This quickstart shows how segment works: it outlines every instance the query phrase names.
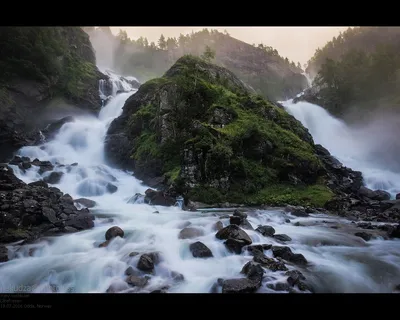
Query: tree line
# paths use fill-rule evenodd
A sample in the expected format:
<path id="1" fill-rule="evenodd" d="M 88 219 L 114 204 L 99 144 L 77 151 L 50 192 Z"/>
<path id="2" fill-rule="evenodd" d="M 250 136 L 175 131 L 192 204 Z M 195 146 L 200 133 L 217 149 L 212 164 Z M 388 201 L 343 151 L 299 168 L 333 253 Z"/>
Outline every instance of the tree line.
<path id="1" fill-rule="evenodd" d="M 338 37 L 329 42 L 325 48 L 317 52 L 313 59 L 319 59 L 323 56 L 329 55 L 319 68 L 313 84 L 321 88 L 319 93 L 329 110 L 336 115 L 343 115 L 349 107 L 354 106 L 376 109 L 381 103 L 376 102 L 385 100 L 388 105 L 395 106 L 400 102 L 400 94 L 398 90 L 400 83 L 400 28 L 353 28 L 346 32 L 346 37 Z M 338 41 L 345 41 L 349 45 L 336 47 Z"/>

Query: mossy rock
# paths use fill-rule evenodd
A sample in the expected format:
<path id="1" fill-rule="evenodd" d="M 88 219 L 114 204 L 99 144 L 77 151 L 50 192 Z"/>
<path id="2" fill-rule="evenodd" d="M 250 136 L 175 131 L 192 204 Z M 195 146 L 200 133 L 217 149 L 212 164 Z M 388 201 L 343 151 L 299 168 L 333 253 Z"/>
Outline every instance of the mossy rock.
<path id="1" fill-rule="evenodd" d="M 130 97 L 125 104 L 123 114 L 111 124 L 107 140 L 119 143 L 121 150 L 130 150 L 130 161 L 126 162 L 125 155 L 116 155 L 106 146 L 106 151 L 115 164 L 129 163 L 136 176 L 149 184 L 154 177 L 163 178 L 165 187 L 176 194 L 182 194 L 192 200 L 205 203 L 232 202 L 252 205 L 267 204 L 304 204 L 321 206 L 331 198 L 331 191 L 324 186 L 323 180 L 325 171 L 319 158 L 316 154 L 312 137 L 301 123 L 283 109 L 258 95 L 228 70 L 206 62 L 194 56 L 184 56 L 160 78 L 154 79 L 143 84 L 137 93 Z"/>

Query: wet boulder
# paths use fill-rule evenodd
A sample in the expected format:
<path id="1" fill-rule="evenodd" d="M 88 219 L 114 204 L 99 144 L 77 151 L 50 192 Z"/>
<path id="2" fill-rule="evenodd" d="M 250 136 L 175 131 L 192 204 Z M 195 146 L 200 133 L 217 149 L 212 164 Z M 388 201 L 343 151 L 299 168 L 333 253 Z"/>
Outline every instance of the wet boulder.
<path id="1" fill-rule="evenodd" d="M 110 240 L 116 237 L 120 237 L 123 238 L 124 236 L 124 232 L 121 228 L 117 226 L 112 226 L 114 227 L 109 228 L 106 232 L 105 236 L 106 240 Z"/>
<path id="2" fill-rule="evenodd" d="M 65 221 L 65 226 L 73 227 L 74 228 L 78 230 L 81 230 L 90 229 L 94 227 L 94 222 L 92 221 L 96 218 L 88 212 L 86 212 L 81 210 L 76 214 L 71 214 L 68 219 L 68 220 Z"/>
<path id="3" fill-rule="evenodd" d="M 51 172 L 50 175 L 42 179 L 47 183 L 52 184 L 58 184 L 61 180 L 62 177 L 64 173 L 63 172 L 59 172 L 53 171 L 55 172 Z"/>
<path id="4" fill-rule="evenodd" d="M 17 166 L 24 161 L 22 159 L 20 156 L 14 156 L 13 159 L 12 158 L 9 162 L 10 165 L 17 165 Z"/>
<path id="5" fill-rule="evenodd" d="M 228 250 L 234 253 L 239 254 L 241 253 L 243 247 L 252 243 L 251 239 L 246 232 L 239 228 L 237 225 L 232 224 L 217 232 L 216 238 L 222 240 L 226 240 L 224 243 Z"/>
<path id="6" fill-rule="evenodd" d="M 213 255 L 210 249 L 205 245 L 201 242 L 197 241 L 199 242 L 197 242 L 190 244 L 189 248 L 194 258 L 204 258 L 213 257 Z"/>
<path id="7" fill-rule="evenodd" d="M 395 228 L 390 231 L 389 232 L 389 237 L 394 238 L 400 238 L 400 224 L 398 224 Z"/>
<path id="8" fill-rule="evenodd" d="M 230 252 L 237 254 L 241 254 L 242 252 L 243 247 L 247 245 L 246 244 L 243 240 L 234 239 L 230 238 L 224 242 L 224 244 Z"/>
<path id="9" fill-rule="evenodd" d="M 364 232 L 356 232 L 354 235 L 361 238 L 366 241 L 367 241 L 371 240 L 372 236 L 371 234 Z"/>
<path id="10" fill-rule="evenodd" d="M 152 189 L 147 189 L 145 192 L 145 202 L 152 205 L 169 206 L 174 206 L 176 202 L 176 199 L 167 195 L 167 194 L 161 191 L 157 191 Z"/>
<path id="11" fill-rule="evenodd" d="M 29 186 L 34 187 L 39 187 L 48 188 L 48 184 L 44 181 L 43 180 L 39 180 L 28 184 Z"/>
<path id="12" fill-rule="evenodd" d="M 129 203 L 133 204 L 138 203 L 144 203 L 145 196 L 139 193 L 137 193 L 129 199 L 128 202 Z"/>
<path id="13" fill-rule="evenodd" d="M 400 193 L 396 194 L 395 198 L 396 200 L 400 200 Z"/>
<path id="14" fill-rule="evenodd" d="M 253 261 L 258 263 L 274 272 L 279 271 L 284 271 L 288 270 L 284 263 L 280 261 L 278 261 L 272 258 L 270 258 L 266 256 L 261 252 L 257 250 L 258 251 L 253 251 Z"/>
<path id="15" fill-rule="evenodd" d="M 247 218 L 247 214 L 243 212 L 236 209 L 235 209 L 233 213 L 233 216 L 239 217 L 240 218 L 245 219 Z"/>
<path id="16" fill-rule="evenodd" d="M 375 195 L 373 199 L 374 200 L 381 201 L 390 200 L 391 196 L 389 192 L 382 190 L 375 190 Z"/>
<path id="17" fill-rule="evenodd" d="M 292 240 L 288 235 L 284 234 L 276 234 L 272 237 L 275 237 L 273 238 L 283 242 L 287 242 Z"/>
<path id="18" fill-rule="evenodd" d="M 237 279 L 232 279 L 224 280 L 222 287 L 222 293 L 253 293 L 257 291 L 259 289 L 260 285 L 257 281 L 253 281 L 249 279 L 245 278 L 239 278 Z"/>
<path id="19" fill-rule="evenodd" d="M 38 181 L 28 184 L 25 183 L 16 177 L 10 167 L 0 165 L 0 243 L 7 243 L 22 240 L 28 241 L 28 242 L 46 235 L 56 235 L 64 233 L 69 233 L 92 228 L 94 217 L 87 209 L 78 210 L 74 205 L 72 199 L 69 195 L 63 193 L 57 188 L 53 187 L 49 187 L 47 183 L 43 181 Z M 42 162 L 36 159 L 33 161 L 39 165 Z"/>
<path id="20" fill-rule="evenodd" d="M 151 256 L 147 254 L 142 254 L 139 259 L 138 263 L 137 264 L 137 268 L 142 271 L 147 272 L 152 272 L 154 268 L 154 262 Z"/>
<path id="21" fill-rule="evenodd" d="M 8 255 L 8 249 L 4 246 L 0 246 L 0 263 L 3 262 L 7 262 L 9 260 Z"/>
<path id="22" fill-rule="evenodd" d="M 248 236 L 246 232 L 241 229 L 236 225 L 229 225 L 216 233 L 216 238 L 220 240 L 233 239 L 239 240 L 244 242 L 243 243 L 246 245 L 250 245 L 252 242 L 251 238 Z"/>
<path id="23" fill-rule="evenodd" d="M 106 188 L 107 192 L 113 194 L 111 193 L 115 193 L 118 189 L 118 187 L 110 183 L 107 183 Z"/>
<path id="24" fill-rule="evenodd" d="M 150 278 L 148 276 L 142 277 L 140 277 L 132 275 L 133 276 L 129 276 L 126 280 L 126 282 L 130 285 L 134 287 L 138 287 L 142 288 L 146 286 L 148 283 Z"/>
<path id="25" fill-rule="evenodd" d="M 58 222 L 57 221 L 56 212 L 51 208 L 47 207 L 43 207 L 42 210 L 42 214 L 43 220 L 48 221 L 52 223 Z"/>
<path id="26" fill-rule="evenodd" d="M 171 271 L 171 274 L 170 275 L 173 280 L 177 282 L 181 282 L 185 280 L 184 275 L 180 273 L 175 271 Z"/>
<path id="27" fill-rule="evenodd" d="M 223 227 L 223 223 L 221 221 L 217 221 L 214 225 L 213 229 L 217 231 L 221 230 Z"/>
<path id="28" fill-rule="evenodd" d="M 295 263 L 293 264 L 305 265 L 308 263 L 304 256 L 301 254 L 294 254 L 289 247 L 283 246 L 272 246 L 272 250 L 274 257 L 278 257 L 290 262 Z"/>
<path id="29" fill-rule="evenodd" d="M 162 260 L 161 252 L 149 252 L 151 253 L 147 253 L 147 254 L 152 260 L 155 266 L 156 265 Z"/>
<path id="30" fill-rule="evenodd" d="M 265 225 L 263 226 L 259 226 L 254 230 L 260 233 L 264 236 L 267 237 L 272 237 L 275 233 L 275 229 L 271 226 Z"/>
<path id="31" fill-rule="evenodd" d="M 204 235 L 204 232 L 200 229 L 192 227 L 187 227 L 183 229 L 182 229 L 179 234 L 178 237 L 180 239 L 190 239 L 200 237 Z"/>
<path id="32" fill-rule="evenodd" d="M 275 291 L 282 292 L 292 292 L 293 290 L 293 289 L 291 290 L 290 286 L 286 283 L 280 282 L 276 282 L 278 283 L 271 283 L 267 284 L 267 287 Z"/>
<path id="33" fill-rule="evenodd" d="M 75 199 L 74 202 L 79 204 L 87 208 L 91 208 L 96 206 L 98 204 L 94 201 L 89 199 L 83 198 L 77 198 L 79 199 Z"/>
<path id="34" fill-rule="evenodd" d="M 52 163 L 49 161 L 39 161 L 35 162 L 35 159 L 32 163 L 33 165 L 38 166 L 39 166 L 39 170 L 38 172 L 41 176 L 44 173 L 49 171 L 53 171 L 54 167 Z"/>
<path id="35" fill-rule="evenodd" d="M 295 209 L 289 213 L 292 215 L 298 217 L 309 217 L 309 213 L 306 212 L 306 210 L 299 209 Z"/>
<path id="36" fill-rule="evenodd" d="M 292 287 L 294 286 L 303 280 L 307 280 L 306 279 L 302 273 L 300 271 L 296 270 L 292 270 L 287 272 L 286 271 L 285 275 L 288 276 L 287 281 Z"/>
<path id="37" fill-rule="evenodd" d="M 257 282 L 261 286 L 262 279 L 265 272 L 261 266 L 260 264 L 250 261 L 243 266 L 241 273 L 245 274 L 249 280 Z"/>
<path id="38" fill-rule="evenodd" d="M 27 161 L 25 161 L 18 164 L 18 167 L 22 170 L 26 170 L 32 167 L 32 166 L 29 160 Z"/>
<path id="39" fill-rule="evenodd" d="M 234 215 L 229 217 L 230 219 L 230 224 L 234 224 L 243 227 L 244 229 L 253 230 L 254 230 L 252 226 L 247 219 L 242 217 L 243 216 L 236 216 Z"/>

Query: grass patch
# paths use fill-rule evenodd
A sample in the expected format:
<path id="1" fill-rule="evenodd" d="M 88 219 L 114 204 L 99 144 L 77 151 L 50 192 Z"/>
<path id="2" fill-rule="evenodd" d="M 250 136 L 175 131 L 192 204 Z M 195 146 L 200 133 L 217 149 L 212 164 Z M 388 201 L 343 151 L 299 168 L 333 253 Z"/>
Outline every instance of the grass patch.
<path id="1" fill-rule="evenodd" d="M 296 186 L 281 184 L 276 185 L 272 185 L 259 191 L 255 194 L 246 198 L 244 202 L 249 205 L 257 205 L 264 204 L 277 206 L 281 206 L 286 204 L 308 206 L 319 207 L 323 207 L 325 203 L 332 199 L 334 195 L 332 191 L 329 188 L 322 184 L 318 184 L 307 186 Z"/>

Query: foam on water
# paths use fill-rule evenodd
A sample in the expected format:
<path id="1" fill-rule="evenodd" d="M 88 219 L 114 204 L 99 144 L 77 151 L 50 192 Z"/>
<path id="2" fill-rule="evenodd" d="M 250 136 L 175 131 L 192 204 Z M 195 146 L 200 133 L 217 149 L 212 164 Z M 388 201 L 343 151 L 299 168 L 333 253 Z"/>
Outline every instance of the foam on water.
<path id="1" fill-rule="evenodd" d="M 74 198 L 85 197 L 96 201 L 97 205 L 91 211 L 96 217 L 94 229 L 56 237 L 47 237 L 38 242 L 21 247 L 8 246 L 14 252 L 15 258 L 0 265 L 0 292 L 105 292 L 111 285 L 123 292 L 148 292 L 170 285 L 168 292 L 201 293 L 210 291 L 219 278 L 238 278 L 244 276 L 239 273 L 246 262 L 252 260 L 252 256 L 246 251 L 239 255 L 229 252 L 221 240 L 216 239 L 214 226 L 217 221 L 222 221 L 225 227 L 230 223 L 228 218 L 220 218 L 227 213 L 218 211 L 192 212 L 181 211 L 180 207 L 164 207 L 128 202 L 136 193 L 143 193 L 148 188 L 128 172 L 109 167 L 104 160 L 104 139 L 111 120 L 120 115 L 125 101 L 134 91 L 114 96 L 105 106 L 98 117 L 79 117 L 73 122 L 65 124 L 54 139 L 39 146 L 22 148 L 18 155 L 50 161 L 56 165 L 55 170 L 64 173 L 59 184 L 54 185 Z M 292 239 L 288 244 L 295 253 L 302 253 L 311 264 L 306 268 L 300 268 L 316 292 L 392 292 L 394 285 L 400 284 L 400 241 L 373 240 L 368 243 L 349 232 L 350 222 L 339 218 L 318 214 L 305 218 L 296 218 L 279 209 L 250 212 L 248 219 L 254 228 L 260 225 L 272 225 L 278 233 L 288 234 Z M 130 287 L 125 281 L 125 271 L 130 265 L 135 269 L 141 253 L 160 252 L 162 260 L 156 266 L 148 285 L 142 289 Z M 188 246 L 195 241 L 202 241 L 212 252 L 214 257 L 205 259 L 193 258 Z M 266 271 L 263 285 L 258 292 L 275 292 L 267 287 L 266 283 L 286 282 L 284 272 Z M 105 232 L 112 226 L 119 226 L 125 231 L 124 238 L 114 238 L 107 247 L 99 248 L 99 244 L 105 241 Z M 24 172 L 13 166 L 18 177 L 28 183 L 42 178 L 35 166 Z M 254 244 L 268 243 L 278 245 L 285 245 L 272 238 L 264 237 L 254 230 L 246 230 Z M 179 232 L 188 225 L 202 230 L 203 234 L 195 239 L 179 239 Z M 108 193 L 107 184 L 112 184 L 118 188 L 115 193 Z M 184 281 L 174 281 L 175 273 L 184 275 Z M 340 229 L 329 228 L 333 223 L 343 225 Z M 295 226 L 296 221 L 309 226 Z M 287 263 L 288 269 L 299 268 Z M 130 252 L 139 252 L 137 256 L 130 256 Z M 264 253 L 272 258 L 270 249 Z M 339 127 L 340 123 L 329 120 Z M 291 223 L 285 222 L 290 217 Z"/>
<path id="2" fill-rule="evenodd" d="M 400 192 L 400 173 L 396 171 L 389 169 L 387 164 L 381 161 L 383 155 L 374 150 L 374 142 L 371 136 L 380 134 L 369 128 L 350 128 L 342 121 L 332 116 L 324 109 L 317 105 L 301 101 L 294 104 L 291 99 L 282 103 L 286 110 L 290 113 L 308 129 L 316 143 L 320 144 L 329 150 L 331 154 L 340 160 L 345 166 L 362 172 L 366 186 L 374 190 L 379 189 L 388 191 L 393 198 Z"/>

